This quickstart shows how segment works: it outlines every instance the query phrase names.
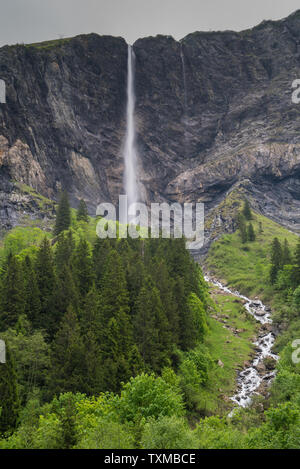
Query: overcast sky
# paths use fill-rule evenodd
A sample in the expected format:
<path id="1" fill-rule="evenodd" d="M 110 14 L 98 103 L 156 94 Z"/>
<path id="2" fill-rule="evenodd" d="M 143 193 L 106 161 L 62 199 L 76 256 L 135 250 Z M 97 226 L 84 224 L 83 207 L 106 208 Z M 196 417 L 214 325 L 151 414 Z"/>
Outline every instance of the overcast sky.
<path id="1" fill-rule="evenodd" d="M 265 19 L 280 19 L 300 8 L 300 0 L 0 0 L 0 45 L 19 43 L 29 43 L 93 32 L 123 37 L 131 44 L 140 37 L 159 34 L 172 35 L 175 39 L 180 39 L 189 33 L 199 30 L 242 30 L 253 26 Z"/>

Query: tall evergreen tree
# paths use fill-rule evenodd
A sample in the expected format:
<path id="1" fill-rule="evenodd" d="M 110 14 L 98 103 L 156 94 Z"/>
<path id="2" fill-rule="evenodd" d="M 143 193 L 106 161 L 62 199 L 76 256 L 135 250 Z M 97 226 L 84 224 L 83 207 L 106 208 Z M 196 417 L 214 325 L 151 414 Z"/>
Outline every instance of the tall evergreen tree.
<path id="1" fill-rule="evenodd" d="M 53 394 L 56 394 L 70 391 L 73 392 L 86 392 L 86 363 L 84 353 L 84 345 L 77 316 L 71 305 L 69 307 L 63 318 L 58 331 L 53 342 L 51 358 L 51 369 L 49 382 L 49 386 Z"/>
<path id="2" fill-rule="evenodd" d="M 89 245 L 87 241 L 83 238 L 81 238 L 75 250 L 73 260 L 73 269 L 75 280 L 75 282 L 79 292 L 80 299 L 83 300 L 89 291 L 92 285 L 94 279 L 94 275 L 92 259 Z"/>
<path id="3" fill-rule="evenodd" d="M 245 198 L 242 212 L 246 220 L 251 220 L 252 218 L 252 214 L 250 204 L 247 198 L 246 200 Z"/>
<path id="4" fill-rule="evenodd" d="M 256 237 L 254 229 L 252 224 L 251 222 L 248 226 L 247 235 L 248 240 L 251 242 L 255 241 Z"/>
<path id="5" fill-rule="evenodd" d="M 71 263 L 73 252 L 75 248 L 75 244 L 71 230 L 66 233 L 62 232 L 58 237 L 57 242 L 55 246 L 55 256 L 54 256 L 56 272 L 58 273 L 63 270 L 65 266 L 71 267 Z"/>
<path id="6" fill-rule="evenodd" d="M 300 237 L 297 243 L 295 252 L 294 261 L 295 266 L 294 267 L 294 278 L 295 286 L 296 286 L 300 285 Z"/>
<path id="7" fill-rule="evenodd" d="M 160 372 L 162 368 L 168 364 L 168 360 L 171 352 L 171 334 L 169 324 L 163 308 L 158 289 L 154 285 L 150 277 L 147 277 L 144 284 L 138 296 L 135 311 L 134 326 L 135 342 L 138 344 L 139 350 L 145 364 L 155 371 Z"/>
<path id="8" fill-rule="evenodd" d="M 64 265 L 57 275 L 57 287 L 55 293 L 55 307 L 58 317 L 57 315 L 59 321 L 63 315 L 71 304 L 75 310 L 78 311 L 79 305 L 78 291 L 74 282 L 72 272 L 70 266 Z"/>
<path id="9" fill-rule="evenodd" d="M 42 242 L 37 253 L 36 268 L 38 287 L 40 294 L 41 309 L 39 317 L 36 322 L 37 327 L 46 329 L 52 338 L 58 326 L 58 322 L 57 311 L 55 305 L 55 297 L 57 284 L 56 279 L 52 252 L 50 244 L 47 238 L 45 237 Z"/>
<path id="10" fill-rule="evenodd" d="M 292 258 L 290 249 L 289 244 L 286 238 L 284 241 L 282 253 L 282 265 L 291 265 L 292 263 Z"/>
<path id="11" fill-rule="evenodd" d="M 276 236 L 273 240 L 271 247 L 271 261 L 270 276 L 270 280 L 273 285 L 276 281 L 279 270 L 282 268 L 282 247 L 277 237 Z"/>
<path id="12" fill-rule="evenodd" d="M 163 310 L 168 320 L 171 336 L 172 334 L 172 344 L 179 344 L 179 331 L 180 327 L 178 306 L 176 300 L 174 293 L 175 287 L 175 280 L 170 276 L 164 259 L 159 260 L 157 259 L 154 265 L 153 270 L 153 277 L 160 294 Z"/>
<path id="13" fill-rule="evenodd" d="M 88 212 L 86 204 L 84 200 L 82 198 L 79 203 L 78 209 L 77 212 L 77 220 L 79 221 L 88 222 Z"/>
<path id="14" fill-rule="evenodd" d="M 69 202 L 68 194 L 65 191 L 61 193 L 57 210 L 56 216 L 56 220 L 55 224 L 54 233 L 56 235 L 60 234 L 62 231 L 66 230 L 70 227 L 71 221 L 71 212 Z"/>
<path id="15" fill-rule="evenodd" d="M 190 348 L 192 348 L 198 344 L 196 343 L 202 342 L 206 333 L 208 329 L 207 324 L 205 310 L 203 304 L 199 298 L 193 293 L 191 293 L 188 299 L 189 316 L 191 319 L 192 330 L 194 331 L 194 335 L 191 339 Z"/>
<path id="16" fill-rule="evenodd" d="M 101 344 L 103 325 L 103 319 L 100 310 L 100 294 L 94 284 L 85 298 L 83 305 L 80 311 L 80 322 L 85 351 L 85 357 L 87 366 L 86 387 L 87 394 L 92 395 L 98 394 L 107 390 L 105 387 L 103 357 L 101 349 Z"/>
<path id="17" fill-rule="evenodd" d="M 0 303 L 1 307 L 0 320 L 0 329 L 4 330 L 9 327 L 15 325 L 20 315 L 24 313 L 25 309 L 24 286 L 24 281 L 19 261 L 17 260 L 16 256 L 9 254 L 7 259 L 3 277 L 2 276 L 1 289 L 1 296 Z"/>
<path id="18" fill-rule="evenodd" d="M 245 218 L 243 214 L 241 213 L 239 213 L 238 218 L 238 227 L 242 243 L 246 243 L 248 239 L 248 235 L 247 230 Z"/>
<path id="19" fill-rule="evenodd" d="M 6 363 L 0 363 L 0 435 L 11 432 L 15 429 L 20 409 L 20 404 L 17 387 L 17 379 L 15 369 L 14 360 L 12 355 L 8 346 L 6 346 Z"/>
<path id="20" fill-rule="evenodd" d="M 104 273 L 106 262 L 107 257 L 112 248 L 109 238 L 103 239 L 97 238 L 93 247 L 93 253 L 92 257 L 93 263 L 93 268 L 96 280 L 96 284 L 99 285 L 102 279 Z"/>
<path id="21" fill-rule="evenodd" d="M 38 323 L 41 310 L 41 306 L 40 295 L 36 273 L 29 256 L 26 256 L 23 262 L 24 283 L 25 313 L 30 321 L 35 328 Z"/>
<path id="22" fill-rule="evenodd" d="M 125 274 L 120 256 L 115 250 L 111 250 L 108 254 L 105 265 L 103 277 L 101 283 L 101 308 L 103 312 L 103 317 L 106 324 L 108 324 L 109 320 L 122 310 L 126 313 L 129 313 L 129 298 Z"/>

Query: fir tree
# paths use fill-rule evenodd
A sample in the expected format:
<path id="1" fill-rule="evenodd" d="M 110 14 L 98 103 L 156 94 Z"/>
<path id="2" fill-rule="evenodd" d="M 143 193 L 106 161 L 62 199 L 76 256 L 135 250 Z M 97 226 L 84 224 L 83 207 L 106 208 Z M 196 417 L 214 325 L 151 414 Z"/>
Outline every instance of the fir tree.
<path id="1" fill-rule="evenodd" d="M 273 285 L 276 281 L 279 270 L 282 268 L 282 248 L 280 243 L 277 237 L 276 236 L 273 240 L 271 247 L 271 259 L 270 280 Z"/>
<path id="2" fill-rule="evenodd" d="M 252 218 L 252 214 L 250 206 L 248 199 L 245 199 L 244 202 L 243 208 L 242 212 L 246 220 L 251 220 Z"/>
<path id="3" fill-rule="evenodd" d="M 192 324 L 192 328 L 195 333 L 192 339 L 194 343 L 190 343 L 190 349 L 197 345 L 197 343 L 202 342 L 206 333 L 208 330 L 205 311 L 203 304 L 199 298 L 193 293 L 190 293 L 188 300 L 188 304 L 189 314 L 191 318 Z"/>
<path id="4" fill-rule="evenodd" d="M 111 250 L 107 257 L 103 277 L 101 283 L 101 308 L 103 312 L 103 317 L 106 324 L 108 324 L 109 320 L 122 310 L 126 313 L 129 313 L 129 298 L 125 274 L 120 256 L 115 250 Z"/>
<path id="5" fill-rule="evenodd" d="M 34 328 L 38 325 L 39 317 L 41 311 L 41 307 L 40 294 L 35 270 L 33 267 L 30 257 L 26 256 L 23 262 L 24 284 L 25 311 L 26 316 L 31 322 Z"/>
<path id="6" fill-rule="evenodd" d="M 295 266 L 294 267 L 294 278 L 295 286 L 296 286 L 300 285 L 300 237 L 299 239 L 296 246 L 294 262 Z"/>
<path id="7" fill-rule="evenodd" d="M 51 371 L 50 375 L 49 386 L 53 394 L 63 393 L 68 391 L 75 392 L 85 392 L 86 388 L 85 382 L 86 378 L 86 364 L 84 354 L 84 346 L 81 334 L 80 327 L 76 313 L 70 305 L 63 318 L 58 331 L 53 342 L 51 358 Z"/>
<path id="8" fill-rule="evenodd" d="M 87 223 L 88 221 L 88 213 L 86 204 L 84 200 L 82 198 L 79 203 L 79 206 L 77 212 L 77 219 L 78 221 L 82 221 Z"/>
<path id="9" fill-rule="evenodd" d="M 100 312 L 100 295 L 94 284 L 86 297 L 81 312 L 80 321 L 85 351 L 85 357 L 87 366 L 86 389 L 87 394 L 94 395 L 106 390 L 103 375 L 103 356 L 101 352 L 101 344 L 102 334 L 98 334 L 103 328 L 103 319 Z"/>
<path id="10" fill-rule="evenodd" d="M 251 242 L 255 241 L 256 237 L 252 223 L 251 222 L 248 226 L 247 235 L 248 240 Z"/>
<path id="11" fill-rule="evenodd" d="M 179 344 L 179 314 L 178 307 L 174 293 L 175 287 L 175 281 L 169 274 L 165 261 L 163 260 L 157 260 L 153 268 L 153 278 L 155 279 L 156 287 L 158 288 L 162 302 L 162 306 L 164 313 L 167 317 L 172 337 L 172 344 Z"/>
<path id="12" fill-rule="evenodd" d="M 8 346 L 6 344 L 6 363 L 0 363 L 0 394 L 1 398 L 0 403 L 0 435 L 3 434 L 12 432 L 16 427 L 18 416 L 20 409 L 20 404 L 17 387 L 17 379 L 15 369 L 14 360 L 12 355 Z"/>
<path id="13" fill-rule="evenodd" d="M 89 291 L 92 285 L 94 279 L 94 275 L 92 259 L 89 244 L 85 239 L 81 238 L 75 250 L 73 260 L 73 269 L 76 285 L 78 289 L 79 293 L 80 299 L 83 300 Z"/>
<path id="14" fill-rule="evenodd" d="M 170 352 L 171 337 L 167 318 L 164 312 L 158 290 L 154 285 L 150 277 L 147 277 L 143 286 L 138 296 L 135 310 L 134 327 L 135 341 L 138 345 L 139 350 L 145 365 L 147 365 L 153 370 L 160 372 L 163 366 L 167 365 Z"/>
<path id="15" fill-rule="evenodd" d="M 62 232 L 62 231 L 66 230 L 70 227 L 71 221 L 71 214 L 68 196 L 67 192 L 62 192 L 60 196 L 60 198 L 57 210 L 56 216 L 56 220 L 55 224 L 54 233 L 56 236 Z"/>
<path id="16" fill-rule="evenodd" d="M 63 270 L 63 267 L 66 266 L 71 267 L 71 261 L 75 245 L 71 230 L 66 233 L 62 232 L 58 237 L 57 242 L 55 246 L 55 264 L 56 272 L 58 273 Z"/>
<path id="17" fill-rule="evenodd" d="M 55 308 L 57 312 L 57 317 L 59 321 L 62 316 L 67 310 L 71 304 L 75 310 L 78 311 L 79 305 L 78 291 L 74 282 L 72 272 L 70 266 L 65 265 L 57 275 L 57 287 L 55 293 Z"/>
<path id="18" fill-rule="evenodd" d="M 242 244 L 246 243 L 248 239 L 247 229 L 244 215 L 241 213 L 239 213 L 238 218 L 238 228 L 240 233 Z"/>
<path id="19" fill-rule="evenodd" d="M 64 405 L 61 414 L 60 418 L 62 426 L 62 440 L 63 438 L 61 449 L 72 449 L 77 442 L 76 421 L 75 414 L 76 416 L 76 408 L 74 400 L 74 395 L 68 392 L 64 397 Z"/>
<path id="20" fill-rule="evenodd" d="M 291 265 L 292 263 L 292 258 L 288 241 L 285 239 L 284 241 L 282 253 L 282 265 Z"/>
<path id="21" fill-rule="evenodd" d="M 36 266 L 37 280 L 40 297 L 41 308 L 39 317 L 36 321 L 36 326 L 40 328 L 45 328 L 52 338 L 58 326 L 57 311 L 55 307 L 55 297 L 57 285 L 51 248 L 48 240 L 45 236 L 41 244 L 37 254 Z"/>
<path id="22" fill-rule="evenodd" d="M 103 239 L 97 238 L 93 248 L 92 261 L 93 259 L 93 269 L 97 285 L 100 285 L 101 280 L 103 276 L 107 257 L 111 250 L 111 246 L 109 238 Z"/>
<path id="23" fill-rule="evenodd" d="M 126 382 L 131 377 L 130 362 L 130 358 L 133 345 L 133 332 L 130 317 L 126 312 L 121 309 L 115 316 L 110 319 L 106 329 L 106 337 L 101 346 L 102 352 L 104 359 L 104 371 L 106 378 L 107 385 L 108 387 L 111 380 L 111 385 L 108 389 L 115 392 L 119 391 L 120 387 L 122 381 Z"/>
<path id="24" fill-rule="evenodd" d="M 20 264 L 16 257 L 11 254 L 9 254 L 7 259 L 1 286 L 1 300 L 0 328 L 3 330 L 11 326 L 15 325 L 20 315 L 24 314 L 25 309 L 24 288 L 24 283 L 22 274 Z"/>

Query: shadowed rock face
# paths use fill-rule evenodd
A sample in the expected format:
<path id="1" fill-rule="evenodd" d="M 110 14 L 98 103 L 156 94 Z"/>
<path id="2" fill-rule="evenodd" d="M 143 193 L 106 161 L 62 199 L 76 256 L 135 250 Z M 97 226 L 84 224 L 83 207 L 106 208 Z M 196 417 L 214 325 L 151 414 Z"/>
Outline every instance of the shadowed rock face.
<path id="1" fill-rule="evenodd" d="M 136 74 L 135 78 L 137 135 L 140 161 L 139 174 L 149 201 L 204 201 L 208 210 L 214 209 L 235 187 L 242 187 L 256 209 L 295 230 L 300 229 L 300 106 L 291 102 L 293 80 L 300 77 L 300 10 L 284 20 L 264 22 L 255 28 L 238 33 L 229 31 L 190 34 L 179 43 L 170 37 L 162 36 L 139 39 L 134 45 L 136 60 Z M 102 37 L 93 34 L 60 41 L 31 46 L 3 47 L 0 51 L 0 77 L 7 82 L 7 104 L 0 106 L 0 190 L 5 194 L 4 181 L 15 180 L 32 186 L 44 195 L 55 199 L 60 186 L 68 189 L 74 206 L 81 196 L 87 201 L 92 214 L 100 201 L 116 201 L 123 188 L 123 170 L 122 147 L 125 131 L 127 45 L 122 38 Z M 232 229 L 232 224 L 224 225 L 224 229 Z"/>

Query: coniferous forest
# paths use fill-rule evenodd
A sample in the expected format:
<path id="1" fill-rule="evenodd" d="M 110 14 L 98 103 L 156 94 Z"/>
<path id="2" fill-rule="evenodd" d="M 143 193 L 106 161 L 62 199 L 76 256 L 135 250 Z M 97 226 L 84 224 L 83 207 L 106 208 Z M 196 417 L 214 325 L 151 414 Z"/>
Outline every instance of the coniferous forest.
<path id="1" fill-rule="evenodd" d="M 185 239 L 100 239 L 95 236 L 91 243 L 84 234 L 89 222 L 85 205 L 81 200 L 75 221 L 77 228 L 71 227 L 71 214 L 67 194 L 63 193 L 58 207 L 53 236 L 45 236 L 33 250 L 25 249 L 16 255 L 13 251 L 17 240 L 12 239 L 12 250 L 4 257 L 1 272 L 1 295 L 0 318 L 1 335 L 7 344 L 7 363 L 1 367 L 1 406 L 0 425 L 2 437 L 13 434 L 7 441 L 14 441 L 22 430 L 19 424 L 25 411 L 34 419 L 32 406 L 41 405 L 42 410 L 65 401 L 68 407 L 61 410 L 68 413 L 61 419 L 52 411 L 50 418 L 55 420 L 52 430 L 55 434 L 58 424 L 64 443 L 57 434 L 55 445 L 70 447 L 79 441 L 69 440 L 63 429 L 65 418 L 67 427 L 71 425 L 77 405 L 95 405 L 99 400 L 115 406 L 120 393 L 131 393 L 132 405 L 137 407 L 137 413 L 129 407 L 130 418 L 139 419 L 155 414 L 172 415 L 175 410 L 181 416 L 184 408 L 184 396 L 177 390 L 178 380 L 175 370 L 182 368 L 186 381 L 191 369 L 197 382 L 204 382 L 212 359 L 202 342 L 207 329 L 206 314 L 209 300 L 206 286 L 199 266 L 193 261 L 185 247 Z M 139 409 L 148 393 L 154 393 L 154 401 L 148 396 L 150 409 Z M 34 433 L 24 446 L 37 445 Z M 126 405 L 121 412 L 126 421 Z M 52 436 L 46 445 L 53 445 Z M 113 418 L 112 425 L 117 425 Z"/>
<path id="2" fill-rule="evenodd" d="M 222 294 L 212 295 L 199 266 L 186 250 L 184 239 L 99 239 L 95 233 L 96 220 L 88 216 L 85 203 L 81 201 L 77 211 L 70 208 L 67 194 L 63 193 L 57 208 L 56 221 L 52 231 L 44 232 L 36 227 L 15 228 L 6 234 L 0 254 L 1 268 L 0 338 L 6 342 L 6 363 L 0 366 L 1 411 L 0 416 L 0 448 L 31 448 L 40 449 L 101 448 L 105 449 L 148 448 L 183 449 L 208 448 L 297 448 L 299 444 L 299 366 L 292 361 L 291 338 L 297 337 L 298 297 L 299 243 L 292 249 L 287 240 L 280 242 L 276 236 L 268 249 L 269 264 L 265 281 L 275 295 L 277 308 L 284 311 L 274 319 L 280 324 L 289 317 L 283 333 L 279 335 L 276 351 L 281 352 L 277 374 L 267 398 L 253 395 L 252 404 L 229 417 L 230 401 L 223 402 L 224 391 L 219 386 L 229 386 L 227 393 L 233 394 L 236 384 L 236 368 L 242 357 L 249 357 L 250 334 L 257 333 L 255 322 L 251 322 L 240 303 Z M 226 265 L 228 253 L 223 247 L 231 246 L 228 252 L 234 253 L 235 243 L 248 253 L 264 240 L 267 225 L 247 207 L 248 217 L 254 225 L 255 238 L 243 239 L 243 228 L 213 246 L 211 257 L 217 267 L 220 258 Z M 237 213 L 237 227 L 243 226 L 245 213 Z M 239 329 L 228 328 L 227 319 L 244 327 Z M 266 366 L 272 368 L 271 358 L 266 358 Z M 223 328 L 235 332 L 226 336 Z"/>

